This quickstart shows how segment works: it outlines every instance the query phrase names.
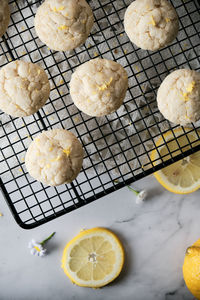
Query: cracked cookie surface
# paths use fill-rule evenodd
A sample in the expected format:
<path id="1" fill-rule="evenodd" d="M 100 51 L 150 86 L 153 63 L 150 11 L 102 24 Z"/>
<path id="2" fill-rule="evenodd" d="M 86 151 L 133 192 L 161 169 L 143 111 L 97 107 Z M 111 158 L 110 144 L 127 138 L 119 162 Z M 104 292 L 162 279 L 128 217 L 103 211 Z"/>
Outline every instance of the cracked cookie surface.
<path id="1" fill-rule="evenodd" d="M 123 67 L 118 63 L 111 60 L 96 58 L 98 59 L 93 59 L 85 63 L 78 67 L 71 77 L 70 86 L 70 94 L 74 103 L 80 110 L 88 115 L 93 116 L 102 116 L 107 115 L 117 110 L 121 105 L 125 97 L 128 86 L 128 78 L 127 73 Z"/>
<path id="2" fill-rule="evenodd" d="M 166 77 L 159 88 L 157 96 L 158 108 L 165 118 L 174 123 L 184 126 L 192 122 L 197 122 L 200 118 L 200 73 L 193 70 L 187 69 L 181 69 L 173 72 Z"/>
<path id="3" fill-rule="evenodd" d="M 47 45 L 50 49 L 58 51 L 68 51 L 76 48 L 84 43 L 91 31 L 94 21 L 93 13 L 90 7 L 85 0 L 46 0 L 38 9 L 35 18 L 35 29 L 37 34 L 41 41 Z"/>
<path id="4" fill-rule="evenodd" d="M 0 109 L 4 112 L 14 117 L 22 117 L 31 115 L 38 111 L 46 102 L 49 97 L 50 91 L 50 86 L 47 75 L 43 69 L 36 64 L 19 60 L 17 60 L 10 63 L 3 67 L 0 71 Z"/>
<path id="5" fill-rule="evenodd" d="M 25 159 L 26 168 L 31 176 L 44 184 L 51 186 L 55 186 L 63 184 L 72 182 L 76 178 L 80 171 L 82 166 L 83 158 L 83 149 L 81 144 L 74 134 L 64 129 L 54 129 L 52 130 L 44 131 L 35 138 L 30 145 L 27 151 Z"/>
<path id="6" fill-rule="evenodd" d="M 9 24 L 10 18 L 10 11 L 9 7 L 8 0 L 1 0 L 0 11 L 0 37 L 2 37 L 6 31 Z"/>
<path id="7" fill-rule="evenodd" d="M 132 3 L 128 7 L 125 14 L 124 21 L 125 30 L 130 40 L 137 46 L 145 50 L 149 50 L 154 51 L 164 47 L 171 43 L 176 37 L 178 33 L 179 27 L 179 23 L 177 14 L 174 8 L 168 1 L 164 0 L 137 0 Z"/>

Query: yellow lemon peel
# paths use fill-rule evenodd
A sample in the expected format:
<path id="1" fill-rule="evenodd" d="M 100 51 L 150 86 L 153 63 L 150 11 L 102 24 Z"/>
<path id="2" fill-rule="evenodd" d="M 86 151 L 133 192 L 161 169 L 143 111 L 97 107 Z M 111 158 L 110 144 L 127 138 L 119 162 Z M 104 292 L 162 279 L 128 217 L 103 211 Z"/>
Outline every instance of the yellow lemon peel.
<path id="1" fill-rule="evenodd" d="M 62 158 L 59 156 L 57 156 L 57 157 L 50 160 L 52 162 L 58 161 Z"/>
<path id="2" fill-rule="evenodd" d="M 109 81 L 105 83 L 101 86 L 97 86 L 100 91 L 104 91 L 105 90 L 109 87 L 113 80 L 113 79 L 114 78 L 110 77 Z"/>
<path id="3" fill-rule="evenodd" d="M 153 16 L 151 16 L 151 22 L 148 24 L 153 24 L 151 25 L 156 26 L 156 24 L 155 20 Z"/>
<path id="4" fill-rule="evenodd" d="M 95 288 L 99 288 L 106 285 L 115 279 L 120 273 L 122 269 L 124 262 L 124 252 L 123 247 L 121 243 L 116 235 L 110 231 L 104 228 L 93 228 L 86 230 L 82 231 L 67 244 L 64 250 L 62 260 L 62 264 L 61 266 L 66 274 L 72 282 L 80 286 Z"/>
<path id="5" fill-rule="evenodd" d="M 38 146 L 40 143 L 40 139 L 39 138 L 35 138 L 35 141 Z"/>
<path id="6" fill-rule="evenodd" d="M 71 148 L 69 147 L 65 149 L 63 149 L 63 151 L 67 156 L 69 156 L 71 152 Z"/>
<path id="7" fill-rule="evenodd" d="M 199 239 L 191 246 L 187 248 L 184 261 L 183 268 L 183 275 L 186 285 L 190 291 L 196 299 L 200 299 L 200 279 L 199 275 L 200 261 L 200 239 Z"/>
<path id="8" fill-rule="evenodd" d="M 60 30 L 64 30 L 69 28 L 69 27 L 65 25 L 61 25 L 56 29 Z"/>
<path id="9" fill-rule="evenodd" d="M 160 184 L 169 191 L 178 194 L 188 194 L 194 192 L 200 188 L 200 153 L 198 152 L 189 156 L 162 169 L 154 173 L 154 175 Z M 188 133 L 186 138 L 181 128 L 175 129 L 173 132 L 169 131 L 157 140 L 156 145 L 156 149 L 153 150 L 150 157 L 153 164 L 155 167 L 159 162 L 159 156 L 163 157 L 164 162 L 170 158 L 169 151 L 174 156 L 180 154 L 181 152 L 178 146 L 179 143 L 184 151 L 189 150 L 188 140 L 195 146 L 200 144 L 197 134 L 191 131 L 191 129 L 185 127 L 184 130 Z M 174 135 L 176 136 L 176 140 L 174 140 Z"/>
<path id="10" fill-rule="evenodd" d="M 185 102 L 189 101 L 190 100 L 189 96 L 194 89 L 194 88 L 196 84 L 195 80 L 194 82 L 193 80 L 188 86 L 186 89 L 188 91 L 182 94 Z"/>
<path id="11" fill-rule="evenodd" d="M 187 90 L 188 92 L 192 92 L 194 88 L 196 83 L 194 82 L 196 81 L 193 81 L 188 85 Z"/>
<path id="12" fill-rule="evenodd" d="M 66 8 L 63 6 L 61 6 L 57 8 L 55 6 L 53 9 L 54 12 L 58 12 L 64 10 Z"/>

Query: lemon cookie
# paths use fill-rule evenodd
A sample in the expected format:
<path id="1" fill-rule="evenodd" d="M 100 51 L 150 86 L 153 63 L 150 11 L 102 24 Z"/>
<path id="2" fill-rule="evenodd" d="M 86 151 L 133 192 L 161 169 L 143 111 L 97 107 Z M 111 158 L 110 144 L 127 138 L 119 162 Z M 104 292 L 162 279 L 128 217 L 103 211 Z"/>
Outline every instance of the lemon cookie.
<path id="1" fill-rule="evenodd" d="M 2 37 L 6 31 L 9 24 L 10 18 L 10 11 L 8 3 L 8 0 L 1 0 L 0 11 L 0 37 Z"/>
<path id="2" fill-rule="evenodd" d="M 164 0 L 136 0 L 128 7 L 125 14 L 124 21 L 125 30 L 130 40 L 139 47 L 145 50 L 150 50 L 154 51 L 164 47 L 171 43 L 174 40 L 178 33 L 179 27 L 178 17 L 176 12 L 174 8 L 168 1 Z"/>
<path id="3" fill-rule="evenodd" d="M 83 44 L 89 35 L 93 25 L 94 19 L 92 11 L 90 7 L 85 0 L 47 0 L 38 8 L 35 18 L 35 29 L 37 34 L 41 41 L 47 45 L 51 49 L 58 51 L 66 51 L 71 50 Z"/>
<path id="4" fill-rule="evenodd" d="M 181 69 L 173 72 L 165 78 L 160 87 L 157 96 L 158 108 L 165 118 L 174 123 L 179 124 L 183 126 L 189 123 L 198 121 L 200 118 L 200 73 L 193 70 L 187 69 Z"/>
<path id="5" fill-rule="evenodd" d="M 83 112 L 91 116 L 102 116 L 107 115 L 115 111 L 120 107 L 123 102 L 128 86 L 128 78 L 127 74 L 125 70 L 120 64 L 110 60 L 97 58 L 89 61 L 79 66 L 73 74 L 70 83 L 70 93 L 75 105 Z"/>
<path id="6" fill-rule="evenodd" d="M 83 158 L 83 150 L 82 146 L 74 134 L 64 129 L 54 129 L 52 130 L 44 131 L 35 138 L 30 145 L 28 149 L 25 157 L 25 161 L 26 167 L 30 175 L 37 180 L 47 185 L 51 186 L 55 186 L 63 184 L 72 182 L 76 178 L 80 171 L 82 166 Z"/>
<path id="7" fill-rule="evenodd" d="M 50 92 L 50 86 L 47 75 L 43 69 L 36 64 L 19 60 L 17 60 L 10 63 L 3 67 L 0 71 L 0 109 L 4 112 L 14 117 L 22 117 L 31 115 L 38 111 L 46 102 L 49 96 Z"/>

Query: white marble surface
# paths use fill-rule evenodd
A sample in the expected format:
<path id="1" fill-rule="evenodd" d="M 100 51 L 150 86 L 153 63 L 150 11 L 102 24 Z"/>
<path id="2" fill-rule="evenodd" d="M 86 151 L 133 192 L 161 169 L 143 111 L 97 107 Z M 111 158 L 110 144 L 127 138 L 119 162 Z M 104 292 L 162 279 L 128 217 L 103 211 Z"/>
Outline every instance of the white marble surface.
<path id="1" fill-rule="evenodd" d="M 126 187 L 114 193 L 62 217 L 31 231 L 22 230 L 15 222 L 3 198 L 0 196 L 0 210 L 4 215 L 0 220 L 0 300 L 29 300 L 58 299 L 77 300 L 81 299 L 94 300 L 130 299 L 139 300 L 189 300 L 193 298 L 186 288 L 182 278 L 182 266 L 185 250 L 190 244 L 200 237 L 200 220 L 199 216 L 200 210 L 200 191 L 187 196 L 174 195 L 164 190 L 156 181 L 152 175 L 132 185 L 139 188 L 147 188 L 149 195 L 147 201 L 139 206 L 135 204 L 135 196 Z M 64 274 L 60 266 L 61 255 L 65 244 L 83 228 L 90 228 L 96 226 L 101 226 L 109 228 L 118 234 L 124 245 L 126 252 L 126 262 L 121 276 L 112 284 L 102 289 L 91 289 L 78 287 L 72 284 Z M 54 231 L 56 231 L 56 236 L 48 243 L 49 255 L 43 258 L 31 256 L 27 247 L 28 241 L 32 238 L 40 241 Z"/>

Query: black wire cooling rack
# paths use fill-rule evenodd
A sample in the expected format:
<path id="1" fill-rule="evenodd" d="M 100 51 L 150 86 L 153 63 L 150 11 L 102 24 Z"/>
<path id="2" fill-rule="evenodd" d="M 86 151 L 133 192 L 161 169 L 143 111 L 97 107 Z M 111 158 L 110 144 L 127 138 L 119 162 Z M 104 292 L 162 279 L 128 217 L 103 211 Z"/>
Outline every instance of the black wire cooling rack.
<path id="1" fill-rule="evenodd" d="M 15 219 L 20 226 L 27 229 L 35 227 L 82 206 L 152 173 L 180 159 L 200 150 L 198 130 L 200 126 L 191 124 L 190 129 L 181 128 L 181 134 L 187 138 L 188 143 L 186 148 L 181 147 L 174 131 L 177 127 L 164 120 L 158 111 L 156 104 L 156 92 L 157 88 L 166 75 L 176 68 L 187 67 L 196 70 L 200 69 L 199 55 L 200 51 L 200 17 L 199 13 L 200 5 L 199 1 L 181 0 L 171 1 L 175 7 L 180 19 L 180 28 L 178 38 L 168 47 L 156 52 L 150 52 L 139 49 L 129 42 L 123 27 L 123 18 L 126 8 L 132 0 L 95 0 L 89 1 L 95 16 L 95 24 L 91 35 L 83 46 L 69 53 L 53 52 L 40 42 L 35 33 L 33 21 L 37 7 L 41 4 L 39 0 L 27 1 L 10 1 L 11 13 L 10 27 L 0 43 L 0 65 L 3 66 L 14 59 L 23 59 L 39 64 L 47 71 L 52 88 L 50 100 L 40 112 L 24 119 L 12 118 L 0 112 L 1 129 L 1 150 L 0 154 L 1 174 L 0 186 Z M 68 86 L 71 75 L 75 68 L 82 63 L 97 56 L 115 60 L 122 64 L 129 74 L 129 89 L 123 106 L 115 113 L 104 118 L 90 118 L 78 111 L 72 103 L 69 95 Z M 84 165 L 80 174 L 72 184 L 55 187 L 44 186 L 29 176 L 24 165 L 24 156 L 31 139 L 43 130 L 53 128 L 65 128 L 74 132 L 83 144 L 85 152 Z M 164 134 L 170 130 L 179 150 L 179 154 L 168 151 L 167 158 L 161 156 L 156 145 L 157 137 L 163 136 L 163 143 L 167 145 Z M 151 160 L 151 151 L 156 149 L 158 158 L 157 163 Z M 187 134 L 193 133 L 196 137 L 192 142 Z"/>

